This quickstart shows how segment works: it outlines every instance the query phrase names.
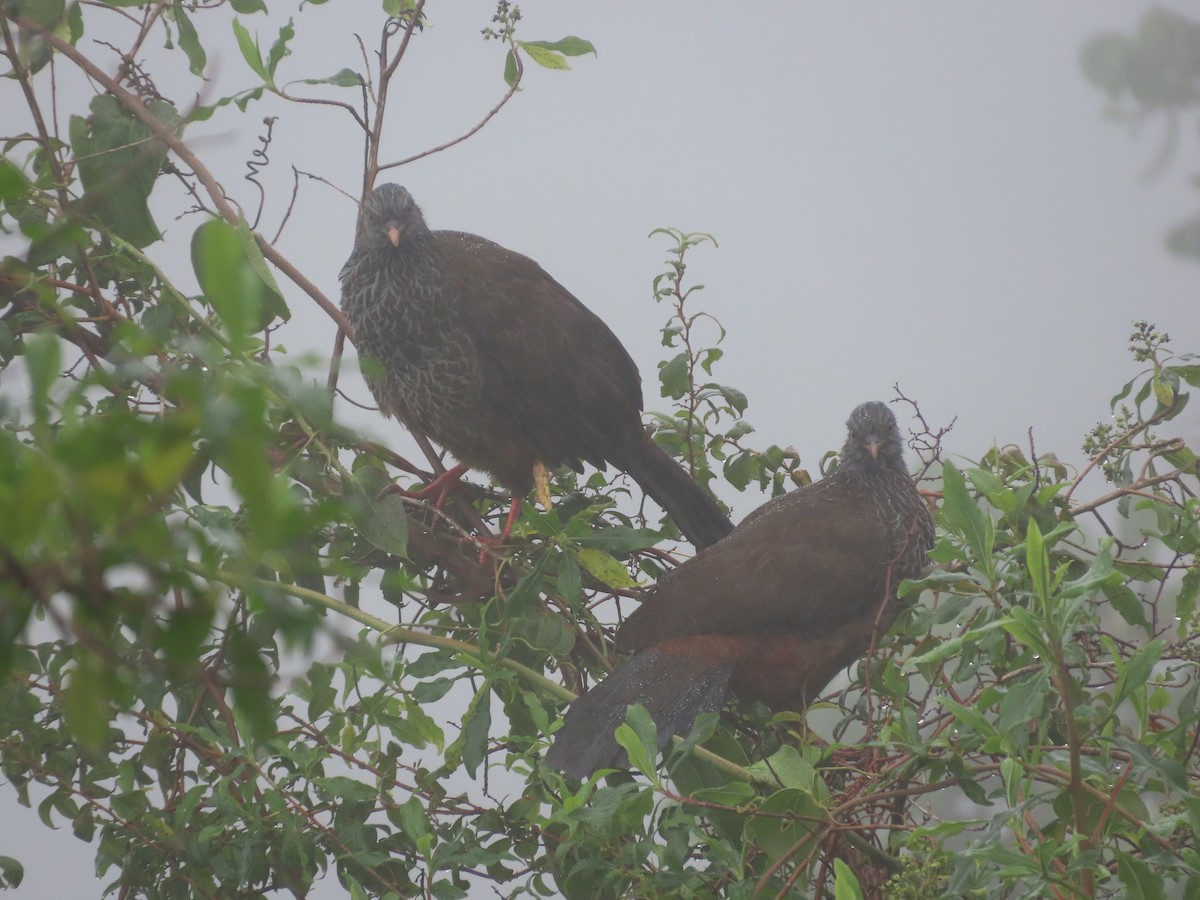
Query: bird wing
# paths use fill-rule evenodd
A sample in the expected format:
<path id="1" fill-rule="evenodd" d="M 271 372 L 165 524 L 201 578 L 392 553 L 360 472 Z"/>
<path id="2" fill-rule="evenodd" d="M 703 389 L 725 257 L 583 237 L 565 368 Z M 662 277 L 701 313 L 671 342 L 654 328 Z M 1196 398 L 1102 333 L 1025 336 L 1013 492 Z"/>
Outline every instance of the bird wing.
<path id="1" fill-rule="evenodd" d="M 485 402 L 501 409 L 548 456 L 547 465 L 572 464 L 582 458 L 601 465 L 615 424 L 628 428 L 633 421 L 640 427 L 641 385 L 637 367 L 611 329 L 532 260 L 480 237 L 462 233 L 442 232 L 456 239 L 451 245 L 459 258 L 446 265 L 448 292 L 463 302 L 462 320 L 479 354 Z"/>
<path id="2" fill-rule="evenodd" d="M 886 589 L 886 567 L 893 553 L 887 533 L 869 513 L 869 505 L 837 485 L 822 483 L 771 501 L 760 514 L 735 529 L 730 535 L 664 577 L 654 591 L 618 631 L 617 644 L 620 651 L 637 651 L 668 639 L 702 634 L 725 635 L 783 632 L 819 634 L 831 631 L 874 609 Z"/>

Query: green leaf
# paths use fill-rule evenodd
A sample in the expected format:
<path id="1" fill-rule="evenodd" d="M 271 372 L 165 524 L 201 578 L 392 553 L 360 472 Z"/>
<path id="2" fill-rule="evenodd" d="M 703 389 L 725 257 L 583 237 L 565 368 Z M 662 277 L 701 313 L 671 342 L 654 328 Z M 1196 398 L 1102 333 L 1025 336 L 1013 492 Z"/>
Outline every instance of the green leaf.
<path id="1" fill-rule="evenodd" d="M 723 357 L 724 351 L 718 348 L 708 348 L 702 351 L 702 355 L 700 363 L 706 374 L 712 376 L 712 366 Z"/>
<path id="2" fill-rule="evenodd" d="M 363 466 L 355 472 L 349 481 L 343 480 L 343 488 L 349 507 L 350 514 L 359 533 L 374 546 L 395 556 L 407 557 L 408 519 L 402 498 L 393 492 L 380 493 L 391 484 L 384 471 L 376 466 Z"/>
<path id="3" fill-rule="evenodd" d="M 462 760 L 467 773 L 474 778 L 476 771 L 487 755 L 488 740 L 491 724 L 490 704 L 491 694 L 490 686 L 485 683 L 472 700 L 463 719 L 462 738 Z"/>
<path id="4" fill-rule="evenodd" d="M 1118 879 L 1125 888 L 1124 897 L 1128 900 L 1158 900 L 1164 896 L 1164 886 L 1162 878 L 1156 874 L 1146 862 L 1126 852 L 1117 852 L 1116 857 Z"/>
<path id="5" fill-rule="evenodd" d="M 185 607 L 173 611 L 161 636 L 160 644 L 165 655 L 169 661 L 183 665 L 196 659 L 199 650 L 212 625 L 214 612 L 212 608 Z"/>
<path id="6" fill-rule="evenodd" d="M 1187 771 L 1178 761 L 1164 757 L 1158 757 L 1140 741 L 1118 736 L 1113 741 L 1114 745 L 1131 755 L 1139 765 L 1160 774 L 1169 786 L 1186 793 L 1189 788 L 1189 779 Z"/>
<path id="7" fill-rule="evenodd" d="M 1145 687 L 1165 648 L 1165 642 L 1161 640 L 1153 640 L 1136 650 L 1124 665 L 1120 666 L 1118 678 L 1112 706 L 1113 712 L 1134 691 Z"/>
<path id="8" fill-rule="evenodd" d="M 1174 404 L 1178 388 L 1178 378 L 1170 369 L 1157 369 L 1154 374 L 1151 381 L 1153 392 L 1158 403 L 1163 407 L 1169 407 Z"/>
<path id="9" fill-rule="evenodd" d="M 1118 404 L 1130 395 L 1137 379 L 1134 379 L 1127 382 L 1118 393 L 1111 398 L 1109 404 L 1111 409 L 1116 410 Z"/>
<path id="10" fill-rule="evenodd" d="M 201 43 L 194 25 L 182 4 L 177 2 L 171 8 L 170 12 L 178 30 L 180 46 L 184 51 L 189 61 L 189 69 L 193 75 L 202 75 L 206 64 L 206 53 Z"/>
<path id="11" fill-rule="evenodd" d="M 678 399 L 684 396 L 691 387 L 688 375 L 688 357 L 686 353 L 680 353 L 668 361 L 660 363 L 659 374 L 662 396 L 674 399 Z"/>
<path id="12" fill-rule="evenodd" d="M 975 779 L 973 774 L 964 764 L 962 758 L 953 756 L 947 759 L 947 769 L 950 775 L 957 779 L 958 787 L 969 800 L 981 806 L 990 806 L 994 805 L 981 785 Z"/>
<path id="13" fill-rule="evenodd" d="M 248 336 L 253 333 L 258 317 L 260 301 L 259 291 L 250 271 L 242 263 L 241 246 L 234 227 L 221 219 L 213 218 L 199 226 L 193 234 L 191 248 L 193 268 L 206 300 L 220 316 L 230 341 L 236 346 L 245 348 Z"/>
<path id="14" fill-rule="evenodd" d="M 267 69 L 262 59 L 256 38 L 252 38 L 247 30 L 238 19 L 234 19 L 233 28 L 239 48 L 244 59 L 253 71 L 261 77 L 264 81 L 268 81 Z"/>
<path id="15" fill-rule="evenodd" d="M 746 449 L 726 459 L 722 468 L 724 478 L 739 491 L 743 491 L 760 471 L 759 461 L 753 451 Z"/>
<path id="16" fill-rule="evenodd" d="M 636 587 L 637 583 L 622 563 L 601 550 L 587 547 L 571 547 L 570 552 L 579 564 L 598 581 L 610 588 L 619 589 Z"/>
<path id="17" fill-rule="evenodd" d="M 978 565 L 990 572 L 992 568 L 994 526 L 990 518 L 985 515 L 967 491 L 965 481 L 961 473 L 948 459 L 943 465 L 943 484 L 944 498 L 942 516 L 946 525 L 957 534 L 965 538 Z"/>
<path id="18" fill-rule="evenodd" d="M 77 44 L 84 32 L 84 27 L 82 9 L 83 4 L 74 1 L 67 8 L 66 12 L 67 38 L 72 45 Z M 61 36 L 63 32 L 61 26 L 56 32 Z"/>
<path id="19" fill-rule="evenodd" d="M 516 56 L 511 49 L 506 54 L 503 75 L 506 84 L 510 87 L 516 84 L 519 73 Z"/>
<path id="20" fill-rule="evenodd" d="M 1064 598 L 1093 597 L 1098 590 L 1107 592 L 1116 586 L 1124 585 L 1125 579 L 1121 574 L 1115 571 L 1112 554 L 1113 542 L 1111 538 L 1106 538 L 1101 541 L 1091 564 L 1088 569 L 1080 578 L 1067 582 L 1061 586 L 1060 592 Z M 1063 531 L 1063 522 L 1045 537 L 1047 541 L 1051 541 L 1070 531 Z"/>
<path id="21" fill-rule="evenodd" d="M 653 529 L 624 526 L 613 526 L 587 532 L 574 540 L 577 544 L 584 547 L 591 547 L 618 553 L 626 553 L 654 546 L 660 539 L 659 533 Z"/>
<path id="22" fill-rule="evenodd" d="M 941 705 L 951 712 L 957 720 L 971 731 L 983 737 L 996 735 L 996 730 L 986 718 L 974 708 L 963 706 L 944 697 L 940 701 Z"/>
<path id="23" fill-rule="evenodd" d="M 720 714 L 716 712 L 705 712 L 696 717 L 690 730 L 684 739 L 673 743 L 671 750 L 672 754 L 680 754 L 685 756 L 692 753 L 697 745 L 702 745 L 713 737 L 720 723 Z M 673 777 L 678 769 L 678 763 L 672 773 Z"/>
<path id="24" fill-rule="evenodd" d="M 0 888 L 15 888 L 20 886 L 24 877 L 24 869 L 22 864 L 14 858 L 0 855 Z"/>
<path id="25" fill-rule="evenodd" d="M 796 748 L 790 745 L 784 745 L 767 759 L 759 761 L 748 767 L 750 771 L 759 776 L 765 781 L 778 781 L 782 787 L 798 789 L 812 795 L 819 800 L 827 796 L 828 790 L 815 769 L 800 753 Z"/>
<path id="26" fill-rule="evenodd" d="M 259 12 L 268 13 L 264 0 L 231 0 L 230 4 L 235 12 L 243 15 L 247 15 Z M 313 0 L 308 1 L 313 3 Z"/>
<path id="27" fill-rule="evenodd" d="M 1200 365 L 1188 365 L 1184 366 L 1172 366 L 1171 368 L 1176 374 L 1180 378 L 1194 387 L 1200 387 Z"/>
<path id="28" fill-rule="evenodd" d="M 84 187 L 83 199 L 75 208 L 83 217 L 93 219 L 136 248 L 142 248 L 160 239 L 160 233 L 150 213 L 147 202 L 167 153 L 166 145 L 152 138 L 152 131 L 132 114 L 125 111 L 113 96 L 103 94 L 93 97 L 90 106 L 91 116 L 87 119 L 77 116 L 71 118 L 69 128 L 71 148 L 78 160 L 79 175 Z M 146 106 L 154 116 L 167 127 L 175 128 L 180 120 L 175 108 L 163 101 L 150 101 Z"/>
<path id="29" fill-rule="evenodd" d="M 357 87 L 365 84 L 360 74 L 348 68 L 343 68 L 333 75 L 323 78 L 315 78 L 303 79 L 301 83 L 310 84 L 328 84 L 340 87 Z"/>
<path id="30" fill-rule="evenodd" d="M 581 575 L 579 566 L 570 555 L 564 555 L 560 562 L 558 575 L 556 581 L 556 590 L 570 606 L 574 610 L 578 610 L 583 598 Z"/>
<path id="31" fill-rule="evenodd" d="M 43 423 L 48 419 L 51 389 L 57 382 L 62 370 L 62 358 L 59 340 L 54 334 L 35 334 L 26 338 L 24 359 L 26 369 L 30 382 L 30 399 L 39 423 Z"/>
<path id="32" fill-rule="evenodd" d="M 1020 792 L 1023 782 L 1023 770 L 1019 761 L 1010 756 L 1008 756 L 1001 760 L 1000 769 L 1004 784 L 1006 801 L 1010 807 L 1015 808 L 1019 805 Z"/>
<path id="33" fill-rule="evenodd" d="M 748 399 L 745 393 L 738 389 L 730 386 L 722 385 L 716 385 L 715 390 L 719 393 L 734 412 L 739 416 L 743 415 L 748 407 L 749 403 Z"/>
<path id="34" fill-rule="evenodd" d="M 800 857 L 807 855 L 807 848 L 814 846 L 826 829 L 824 822 L 827 815 L 808 791 L 786 788 L 773 793 L 758 806 L 757 812 L 764 815 L 751 815 L 746 824 L 745 833 L 746 839 L 758 847 L 772 860 L 776 860 L 798 848 Z"/>
<path id="35" fill-rule="evenodd" d="M 1008 618 L 999 620 L 1000 625 L 1014 637 L 1037 654 L 1041 656 L 1053 655 L 1043 628 L 1043 622 L 1022 606 L 1013 606 L 1008 609 Z"/>
<path id="36" fill-rule="evenodd" d="M 593 44 L 585 39 L 573 36 L 568 36 L 555 42 L 533 41 L 521 43 L 523 47 L 533 46 L 552 51 L 556 51 L 568 56 L 576 57 L 590 53 L 598 55 Z"/>
<path id="37" fill-rule="evenodd" d="M 1175 615 L 1179 622 L 1179 635 L 1183 637 L 1189 633 L 1187 622 L 1195 609 L 1197 600 L 1200 596 L 1200 572 L 1196 569 L 1190 569 L 1183 576 L 1176 599 L 1175 608 Z"/>
<path id="38" fill-rule="evenodd" d="M 320 777 L 314 780 L 314 786 L 317 790 L 318 796 L 327 800 L 335 800 L 357 804 L 372 801 L 376 795 L 375 790 L 369 785 L 345 776 L 336 775 Z"/>
<path id="39" fill-rule="evenodd" d="M 545 68 L 556 70 L 569 70 L 570 66 L 562 54 L 548 49 L 535 43 L 519 41 L 516 43 L 524 50 L 533 61 Z"/>
<path id="40" fill-rule="evenodd" d="M 835 885 L 835 900 L 863 900 L 864 896 L 860 885 L 856 876 L 841 858 L 835 858 L 834 863 Z"/>
<path id="41" fill-rule="evenodd" d="M 90 844 L 95 832 L 95 821 L 92 806 L 84 804 L 72 820 L 72 832 L 75 837 Z"/>
<path id="42" fill-rule="evenodd" d="M 521 618 L 512 629 L 512 637 L 525 643 L 534 649 L 555 657 L 564 657 L 569 655 L 575 644 L 574 629 L 563 617 L 548 613 Z"/>
<path id="43" fill-rule="evenodd" d="M 1044 700 L 1048 690 L 1048 674 L 1043 670 L 1009 684 L 1000 704 L 1000 710 L 996 728 L 1002 733 L 1018 732 L 1012 736 L 1019 742 L 1023 733 L 1035 722 L 1041 718 Z"/>
<path id="44" fill-rule="evenodd" d="M 425 808 L 419 796 L 413 795 L 399 807 L 400 828 L 415 844 L 419 844 L 430 836 L 429 825 Z"/>
<path id="45" fill-rule="evenodd" d="M 658 780 L 656 761 L 658 753 L 657 728 L 652 718 L 641 704 L 631 704 L 628 710 L 626 723 L 621 724 L 614 733 L 615 740 L 626 752 L 631 766 L 656 784 Z"/>
<path id="46" fill-rule="evenodd" d="M 1049 560 L 1040 531 L 1035 520 L 1029 519 L 1026 537 L 1026 563 L 1034 592 L 1041 602 L 1043 610 L 1047 608 L 1050 595 Z"/>
<path id="47" fill-rule="evenodd" d="M 105 745 L 111 711 L 111 676 L 104 666 L 90 651 L 80 649 L 77 666 L 72 673 L 65 692 L 64 707 L 67 723 L 75 739 L 82 747 L 91 751 L 100 751 Z"/>
<path id="48" fill-rule="evenodd" d="M 15 4 L 11 0 L 3 5 L 10 8 L 16 6 L 12 11 L 28 17 L 61 37 L 66 37 L 67 33 L 63 26 L 63 16 L 65 9 L 65 0 L 24 0 Z M 17 56 L 22 66 L 31 74 L 36 74 L 50 61 L 52 54 L 50 46 L 43 36 L 30 29 L 21 29 L 17 33 Z M 5 72 L 6 77 L 13 77 L 13 71 Z"/>
<path id="49" fill-rule="evenodd" d="M 289 19 L 288 23 L 280 28 L 276 41 L 272 45 L 269 51 L 266 65 L 269 82 L 273 84 L 278 66 L 282 59 L 291 54 L 289 43 L 295 36 L 293 20 Z"/>
<path id="50" fill-rule="evenodd" d="M 996 620 L 971 630 L 960 636 L 944 640 L 926 652 L 908 659 L 909 665 L 914 668 L 938 663 L 961 653 L 964 646 L 974 643 L 980 637 L 991 631 L 1005 627 L 1005 622 L 1001 620 Z"/>
<path id="51" fill-rule="evenodd" d="M 549 564 L 550 554 L 545 554 L 540 557 L 531 570 L 520 579 L 515 587 L 508 593 L 505 614 L 510 617 L 516 617 L 526 615 L 543 608 L 540 598 L 546 569 Z"/>
<path id="52" fill-rule="evenodd" d="M 198 227 L 192 237 L 192 263 L 198 281 L 206 299 L 219 314 L 232 344 L 236 347 L 245 348 L 251 346 L 247 341 L 248 336 L 264 329 L 276 318 L 289 319 L 290 313 L 248 227 L 243 222 L 235 227 L 222 219 L 212 218 Z"/>
<path id="53" fill-rule="evenodd" d="M 65 9 L 65 0 L 20 0 L 20 2 L 4 4 L 8 6 L 16 6 L 12 11 L 28 17 L 39 24 L 47 26 L 55 26 L 63 16 Z"/>
<path id="54" fill-rule="evenodd" d="M 457 679 L 443 678 L 438 678 L 431 681 L 421 681 L 412 688 L 412 695 L 415 700 L 423 704 L 436 702 L 448 693 L 457 683 Z"/>
<path id="55" fill-rule="evenodd" d="M 30 183 L 21 170 L 8 159 L 0 157 L 0 200 L 6 203 L 25 196 L 31 188 Z"/>
<path id="56" fill-rule="evenodd" d="M 231 683 L 235 709 L 242 727 L 259 740 L 265 739 L 275 733 L 274 708 L 270 695 L 272 675 L 259 650 L 245 632 L 232 629 L 229 633 L 229 653 L 231 665 Z"/>
<path id="57" fill-rule="evenodd" d="M 265 328 L 276 319 L 289 321 L 291 314 L 272 271 L 263 255 L 257 239 L 245 221 L 240 221 L 235 232 L 245 262 L 251 269 L 258 280 L 260 304 L 262 310 L 257 326 L 258 330 Z"/>

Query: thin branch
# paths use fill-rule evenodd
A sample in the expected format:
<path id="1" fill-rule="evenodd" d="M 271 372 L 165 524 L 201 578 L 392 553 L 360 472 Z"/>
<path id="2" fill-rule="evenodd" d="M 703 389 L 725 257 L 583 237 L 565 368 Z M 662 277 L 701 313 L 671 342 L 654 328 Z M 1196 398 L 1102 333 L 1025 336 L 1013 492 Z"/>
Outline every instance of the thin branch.
<path id="1" fill-rule="evenodd" d="M 45 41 L 113 95 L 124 107 L 151 129 L 152 133 L 185 163 L 204 187 L 219 215 L 233 226 L 239 225 L 243 219 L 226 196 L 222 187 L 205 165 L 184 142 L 178 133 L 156 117 L 139 98 L 121 85 L 70 44 L 39 23 L 25 16 L 16 16 L 15 21 L 22 27 L 39 34 Z M 353 328 L 338 307 L 314 284 L 307 278 L 262 235 L 254 231 L 255 240 L 264 256 L 322 308 L 331 319 L 353 340 Z"/>
<path id="2" fill-rule="evenodd" d="M 501 100 L 472 128 L 460 136 L 442 144 L 400 160 L 376 166 L 376 173 L 405 165 L 448 149 L 468 139 L 478 132 L 505 106 L 518 90 L 523 72 L 523 65 L 519 55 L 515 55 L 517 66 L 517 78 Z"/>
<path id="3" fill-rule="evenodd" d="M 406 51 L 414 30 L 421 19 L 425 0 L 419 0 L 411 11 L 401 44 L 394 58 L 389 62 L 387 55 L 387 47 L 389 39 L 394 32 L 392 21 L 385 26 L 379 53 L 379 63 L 381 68 L 378 88 L 374 123 L 367 137 L 367 164 L 364 169 L 364 179 L 362 196 L 366 196 L 373 186 L 375 176 L 378 170 L 378 162 L 390 80 Z"/>
<path id="4" fill-rule="evenodd" d="M 320 98 L 300 97 L 290 94 L 281 88 L 275 91 L 281 98 L 294 103 L 308 105 L 323 105 L 336 107 L 346 110 L 363 130 L 367 130 L 367 124 L 358 111 L 352 106 L 344 101 Z"/>
<path id="5" fill-rule="evenodd" d="M 1156 501 L 1162 501 L 1163 498 L 1150 494 L 1142 493 L 1143 489 L 1159 484 L 1176 480 L 1182 475 L 1194 472 L 1195 464 L 1181 467 L 1163 475 L 1140 480 L 1086 503 L 1071 507 L 1072 514 L 1076 516 L 1082 513 L 1094 510 L 1108 503 L 1126 496 L 1137 496 Z"/>

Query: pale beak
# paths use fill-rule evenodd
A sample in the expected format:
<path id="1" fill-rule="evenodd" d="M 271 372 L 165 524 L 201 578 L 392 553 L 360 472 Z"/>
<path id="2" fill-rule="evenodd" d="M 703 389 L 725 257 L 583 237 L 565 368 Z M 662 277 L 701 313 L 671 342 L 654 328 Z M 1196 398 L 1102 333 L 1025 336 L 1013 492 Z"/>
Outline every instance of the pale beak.
<path id="1" fill-rule="evenodd" d="M 866 448 L 873 459 L 877 459 L 880 448 L 880 442 L 876 437 L 871 437 L 866 442 Z"/>
<path id="2" fill-rule="evenodd" d="M 387 234 L 391 243 L 394 247 L 398 247 L 401 239 L 401 233 L 399 228 L 393 225 L 387 229 Z"/>

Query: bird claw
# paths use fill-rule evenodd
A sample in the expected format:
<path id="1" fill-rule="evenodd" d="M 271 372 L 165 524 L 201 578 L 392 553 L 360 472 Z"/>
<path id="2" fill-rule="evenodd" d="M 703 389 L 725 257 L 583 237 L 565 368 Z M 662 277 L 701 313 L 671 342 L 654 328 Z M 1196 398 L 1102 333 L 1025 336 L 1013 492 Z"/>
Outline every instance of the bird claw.
<path id="1" fill-rule="evenodd" d="M 390 493 L 398 493 L 411 499 L 424 500 L 435 495 L 434 508 L 440 509 L 444 503 L 453 486 L 458 484 L 462 476 L 470 468 L 465 464 L 460 463 L 439 474 L 425 486 L 415 491 L 410 490 L 393 483 L 386 486 L 380 491 L 380 497 Z"/>
<path id="2" fill-rule="evenodd" d="M 485 562 L 489 551 L 505 544 L 510 540 L 514 523 L 518 518 L 521 506 L 520 498 L 514 497 L 500 535 L 496 538 L 489 535 L 477 535 L 475 539 L 482 547 L 478 560 L 481 565 Z"/>

